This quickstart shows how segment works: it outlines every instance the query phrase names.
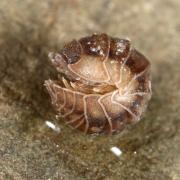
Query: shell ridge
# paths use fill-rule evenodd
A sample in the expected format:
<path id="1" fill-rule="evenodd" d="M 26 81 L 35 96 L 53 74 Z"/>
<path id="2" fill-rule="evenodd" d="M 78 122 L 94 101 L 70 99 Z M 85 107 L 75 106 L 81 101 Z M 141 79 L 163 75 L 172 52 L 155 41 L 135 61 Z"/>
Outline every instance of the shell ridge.
<path id="1" fill-rule="evenodd" d="M 84 114 L 85 120 L 86 124 L 85 122 L 86 125 L 84 131 L 86 134 L 87 132 L 89 127 L 89 123 L 87 113 L 87 106 L 86 99 L 86 95 L 84 95 L 83 98 L 83 102 Z"/>
<path id="2" fill-rule="evenodd" d="M 118 84 L 122 82 L 122 76 L 123 72 L 122 74 L 123 70 L 123 69 L 126 64 L 126 63 L 130 56 L 132 50 L 132 46 L 130 46 L 130 49 L 128 54 L 122 65 L 120 69 L 120 80 L 117 82 Z"/>
<path id="3" fill-rule="evenodd" d="M 83 119 L 75 126 L 73 127 L 76 129 L 81 126 L 84 122 L 84 119 L 80 118 Z"/>
<path id="4" fill-rule="evenodd" d="M 64 91 L 64 89 L 62 89 L 63 93 L 63 98 L 64 102 L 61 107 L 58 108 L 58 111 L 61 112 L 61 110 L 65 107 L 66 103 L 67 100 L 66 95 Z"/>
<path id="5" fill-rule="evenodd" d="M 53 92 L 52 88 L 51 87 L 52 83 L 53 85 L 53 81 L 51 80 L 47 80 L 49 81 L 45 81 L 45 85 L 49 93 L 51 98 L 52 104 L 55 104 L 57 101 L 57 93 Z"/>
<path id="6" fill-rule="evenodd" d="M 111 101 L 116 104 L 117 104 L 122 107 L 122 108 L 128 112 L 136 119 L 137 119 L 137 116 L 129 109 L 125 106 L 115 100 L 114 99 L 115 94 L 119 92 L 117 91 L 116 91 L 112 94 L 111 99 Z"/>
<path id="7" fill-rule="evenodd" d="M 61 116 L 62 117 L 64 118 L 73 113 L 75 108 L 76 102 L 76 100 L 74 92 L 73 93 L 73 105 L 69 112 L 66 113 Z"/>
<path id="8" fill-rule="evenodd" d="M 111 79 L 110 74 L 107 67 L 106 66 L 106 61 L 108 61 L 110 49 L 110 39 L 108 36 L 108 50 L 103 62 L 103 66 L 105 70 L 105 71 L 107 74 L 107 79 L 108 80 L 104 81 L 108 83 L 110 80 Z"/>
<path id="9" fill-rule="evenodd" d="M 66 122 L 67 126 L 68 125 L 77 121 L 84 117 L 84 114 L 81 114 L 80 116 L 76 118 Z"/>
<path id="10" fill-rule="evenodd" d="M 139 73 L 134 75 L 127 85 L 124 89 L 124 90 L 126 96 L 129 92 L 129 90 L 133 82 L 134 81 L 139 77 L 143 75 L 147 70 L 146 68 L 144 71 L 143 69 L 143 71 Z"/>
<path id="11" fill-rule="evenodd" d="M 98 102 L 101 107 L 103 110 L 104 114 L 108 121 L 110 129 L 110 134 L 113 130 L 112 123 L 111 121 L 111 118 L 108 114 L 106 109 L 101 101 L 103 98 L 107 96 L 107 94 L 103 96 L 103 94 L 98 100 Z"/>
<path id="12" fill-rule="evenodd" d="M 95 84 L 98 83 L 106 83 L 107 81 L 108 80 L 98 81 L 94 81 L 82 76 L 82 75 L 79 74 L 74 71 L 70 66 L 70 64 L 68 64 L 68 68 L 76 75 L 80 77 L 82 79 L 88 82 L 95 83 Z"/>

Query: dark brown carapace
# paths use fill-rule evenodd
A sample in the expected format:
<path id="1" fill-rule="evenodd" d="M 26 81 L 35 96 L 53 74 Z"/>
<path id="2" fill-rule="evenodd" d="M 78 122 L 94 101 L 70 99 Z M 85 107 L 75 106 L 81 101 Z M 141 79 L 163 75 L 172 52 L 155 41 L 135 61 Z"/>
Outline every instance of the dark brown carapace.
<path id="1" fill-rule="evenodd" d="M 49 80 L 45 81 L 45 85 L 51 97 L 52 103 L 54 106 L 60 117 L 64 118 L 67 124 L 86 133 L 112 133 L 120 131 L 125 128 L 128 124 L 132 124 L 139 121 L 141 116 L 144 111 L 151 96 L 151 82 L 149 76 L 150 65 L 147 59 L 132 46 L 130 41 L 126 39 L 114 38 L 111 37 L 106 34 L 94 34 L 91 36 L 85 37 L 78 40 L 74 40 L 66 45 L 64 47 L 59 53 L 50 53 L 49 56 L 53 64 L 61 75 L 58 80 Z"/>

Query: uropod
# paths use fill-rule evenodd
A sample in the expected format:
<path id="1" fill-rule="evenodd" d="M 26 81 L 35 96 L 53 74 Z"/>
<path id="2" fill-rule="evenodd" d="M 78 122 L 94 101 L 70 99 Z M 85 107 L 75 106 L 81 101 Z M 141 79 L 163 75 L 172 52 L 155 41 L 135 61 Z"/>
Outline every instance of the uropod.
<path id="1" fill-rule="evenodd" d="M 60 77 L 56 80 L 46 80 L 45 85 L 51 98 L 52 104 L 60 117 L 64 119 L 67 124 L 86 133 L 106 133 L 110 134 L 121 131 L 126 127 L 139 121 L 141 116 L 145 110 L 151 97 L 150 64 L 146 57 L 144 56 L 132 46 L 130 40 L 113 37 L 111 37 L 104 33 L 100 34 L 94 34 L 90 36 L 84 37 L 78 40 L 74 40 L 69 43 L 67 43 L 61 51 L 57 53 L 50 53 L 49 56 L 54 66 L 60 74 Z"/>

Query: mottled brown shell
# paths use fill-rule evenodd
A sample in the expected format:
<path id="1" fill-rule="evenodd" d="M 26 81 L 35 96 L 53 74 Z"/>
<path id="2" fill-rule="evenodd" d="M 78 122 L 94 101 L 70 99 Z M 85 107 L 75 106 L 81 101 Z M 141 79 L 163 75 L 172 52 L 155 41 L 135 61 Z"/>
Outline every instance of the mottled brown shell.
<path id="1" fill-rule="evenodd" d="M 66 45 L 64 47 L 59 53 L 50 53 L 49 57 L 59 73 L 63 76 L 57 80 L 48 80 L 44 82 L 51 97 L 52 103 L 54 106 L 60 117 L 64 118 L 67 124 L 86 133 L 112 133 L 123 130 L 128 124 L 132 124 L 139 121 L 141 116 L 144 111 L 151 96 L 151 84 L 149 76 L 149 72 L 150 66 L 148 61 L 144 56 L 131 46 L 131 42 L 127 39 L 113 38 L 105 34 L 92 34 L 94 35 L 82 38 L 78 41 L 74 40 Z"/>

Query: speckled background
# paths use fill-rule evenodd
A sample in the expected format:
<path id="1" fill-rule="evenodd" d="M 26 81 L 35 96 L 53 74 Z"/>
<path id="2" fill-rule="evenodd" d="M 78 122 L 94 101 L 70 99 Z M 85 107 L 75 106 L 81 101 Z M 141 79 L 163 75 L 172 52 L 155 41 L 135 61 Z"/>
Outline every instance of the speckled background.
<path id="1" fill-rule="evenodd" d="M 180 59 L 180 0 L 153 0 L 149 1 L 137 0 L 93 0 L 89 1 L 73 0 L 1 0 L 0 5 L 0 179 L 31 180 L 52 180 L 57 179 L 74 180 L 104 180 L 176 180 L 180 179 Z M 105 32 L 113 36 L 124 37 L 129 37 L 135 46 L 150 59 L 152 66 L 152 74 L 153 96 L 144 118 L 139 123 L 120 134 L 113 136 L 95 136 L 85 135 L 71 129 L 55 119 L 54 113 L 50 105 L 50 99 L 43 85 L 44 79 L 53 78 L 57 75 L 47 56 L 48 52 L 60 49 L 66 41 L 93 33 L 94 32 Z M 49 121 L 56 124 L 61 132 L 56 132 L 46 126 L 45 121 Z M 118 147 L 123 153 L 117 158 L 109 149 L 114 146 Z"/>

